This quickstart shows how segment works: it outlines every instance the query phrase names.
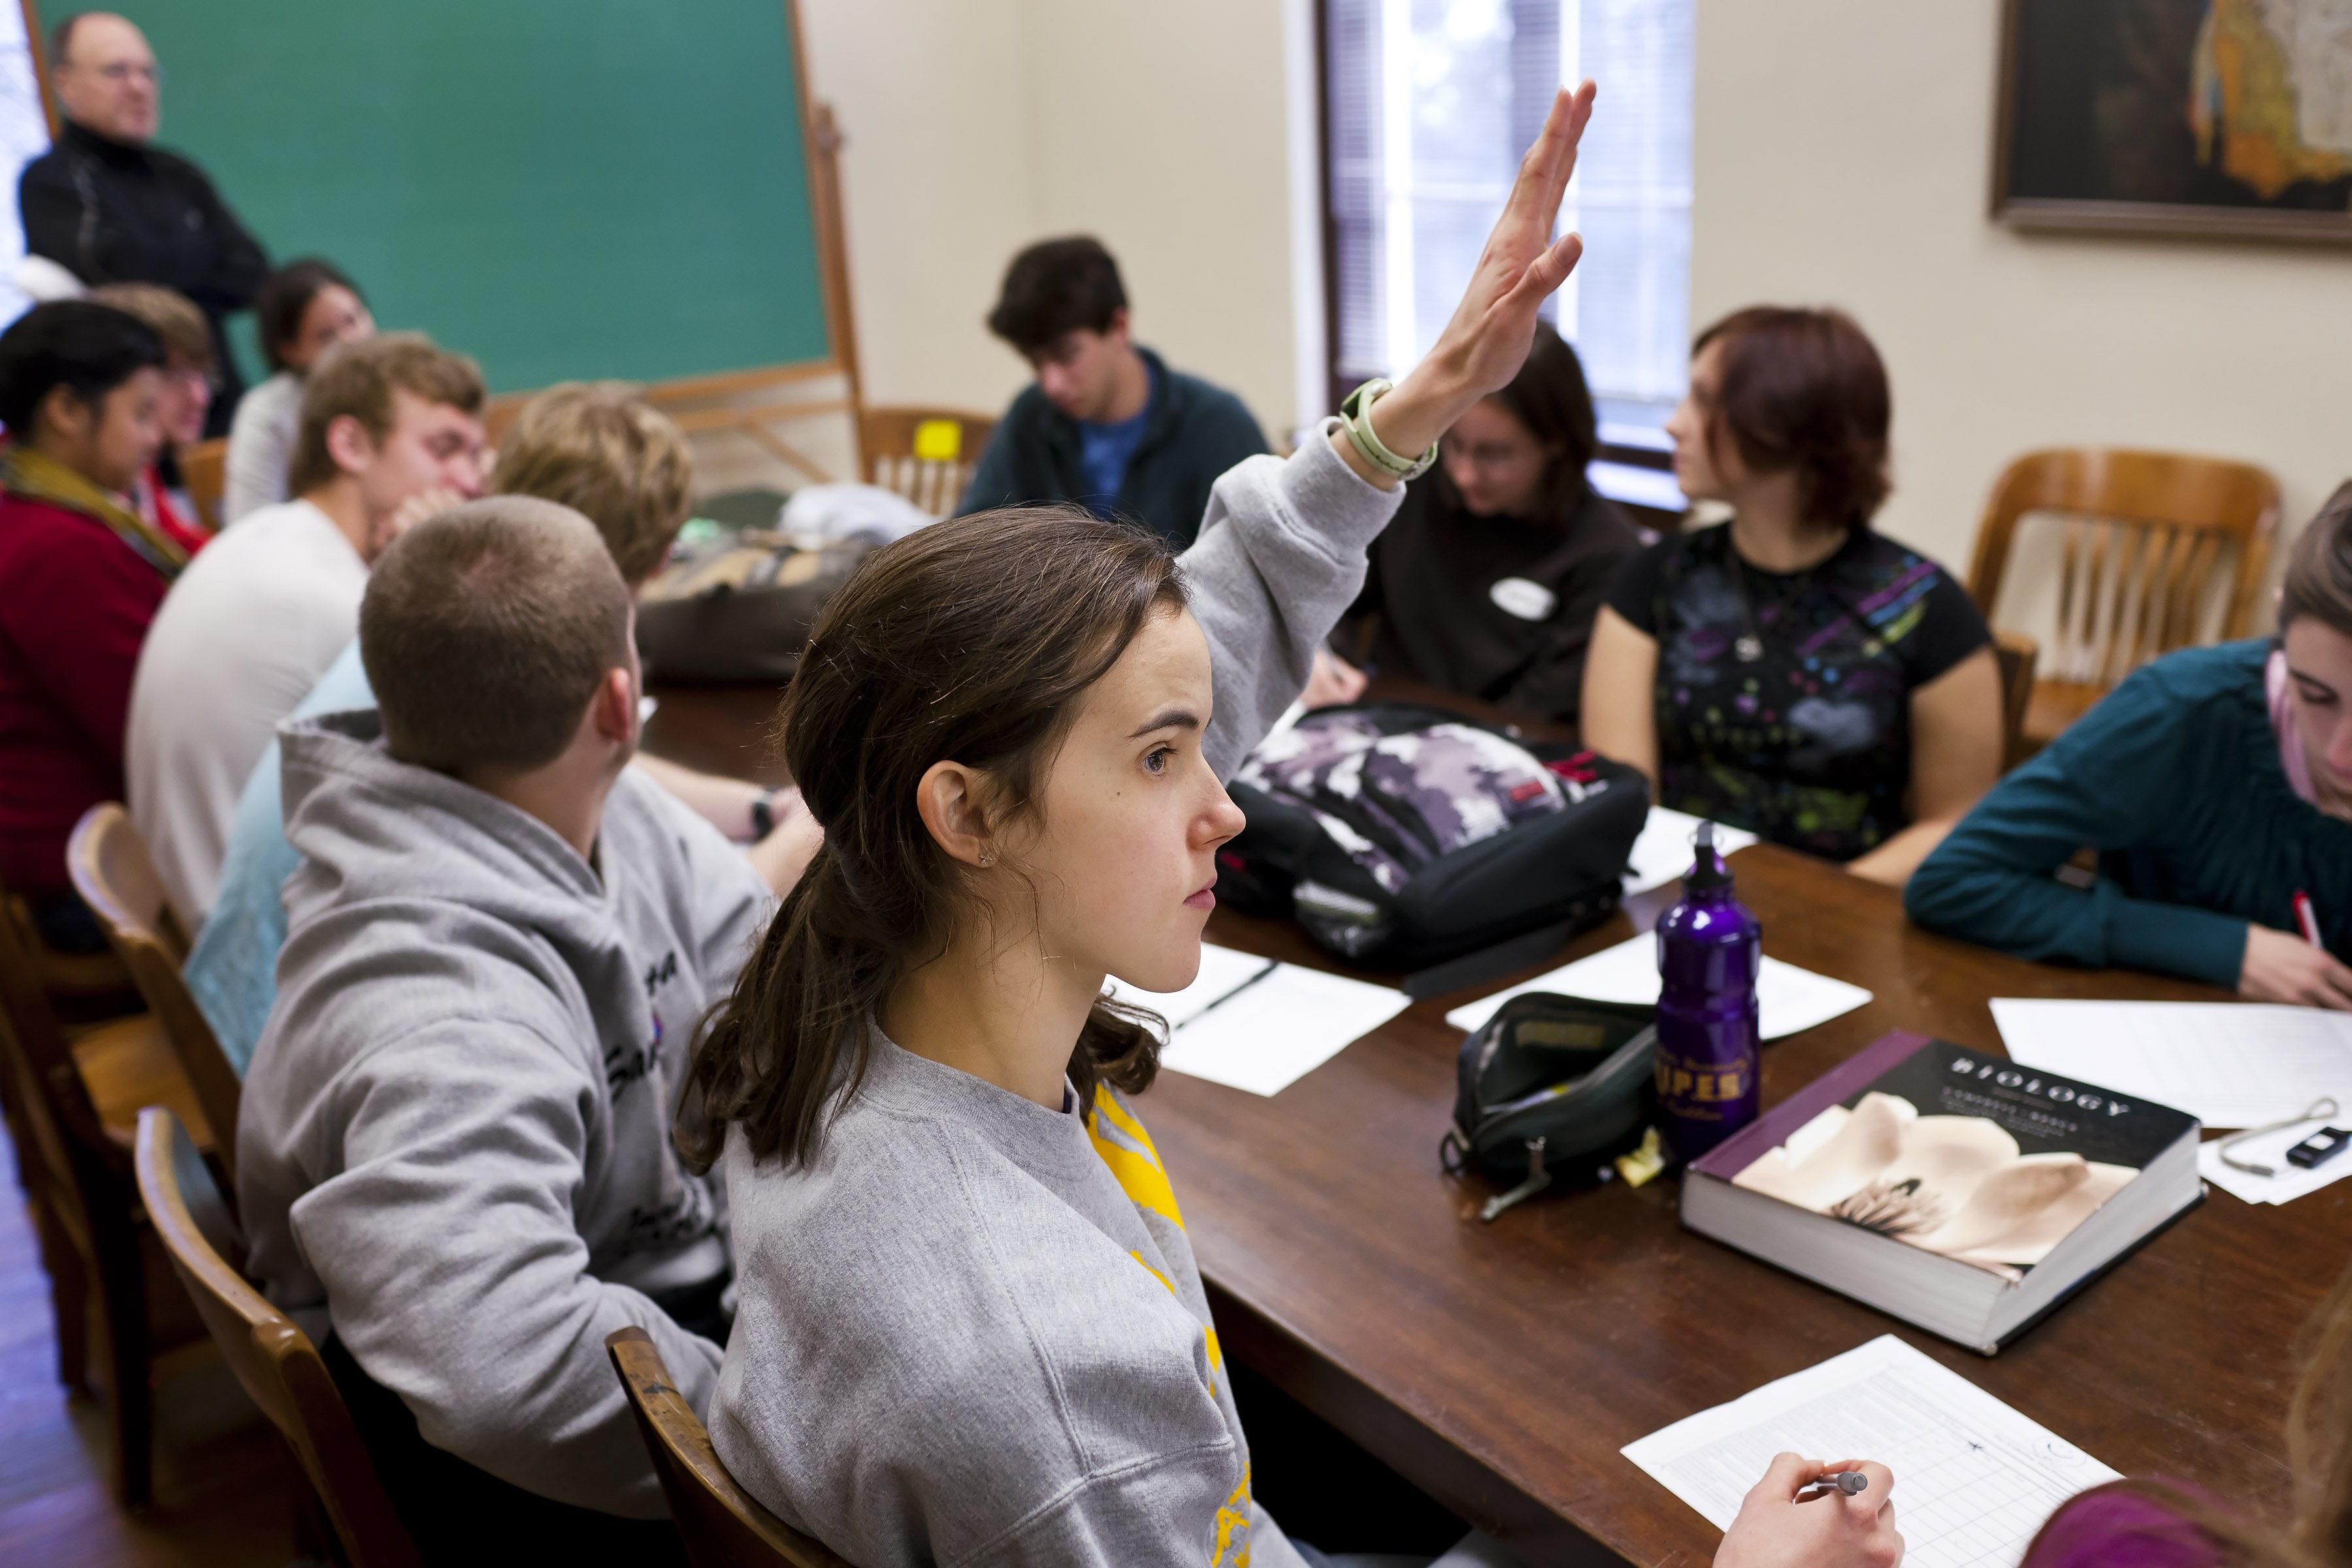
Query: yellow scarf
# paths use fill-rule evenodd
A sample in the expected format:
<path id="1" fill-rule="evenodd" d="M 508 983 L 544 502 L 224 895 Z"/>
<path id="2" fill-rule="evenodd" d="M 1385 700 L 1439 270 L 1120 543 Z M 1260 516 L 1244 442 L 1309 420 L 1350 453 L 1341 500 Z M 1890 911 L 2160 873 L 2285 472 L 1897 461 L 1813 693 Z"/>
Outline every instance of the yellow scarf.
<path id="1" fill-rule="evenodd" d="M 0 451 L 0 488 L 26 498 L 73 510 L 99 520 L 169 580 L 174 579 L 190 558 L 184 548 L 78 471 L 22 444 L 12 442 Z"/>

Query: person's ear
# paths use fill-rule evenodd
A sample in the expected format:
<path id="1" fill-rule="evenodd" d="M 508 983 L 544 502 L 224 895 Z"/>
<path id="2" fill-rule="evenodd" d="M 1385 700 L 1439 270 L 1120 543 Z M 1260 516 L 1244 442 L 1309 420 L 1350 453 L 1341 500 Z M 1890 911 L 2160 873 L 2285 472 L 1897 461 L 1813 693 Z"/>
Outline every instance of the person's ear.
<path id="1" fill-rule="evenodd" d="M 341 473 L 356 475 L 365 470 L 376 456 L 375 445 L 363 424 L 355 416 L 342 415 L 331 419 L 325 431 L 325 444 L 330 456 Z"/>
<path id="2" fill-rule="evenodd" d="M 70 386 L 60 384 L 50 390 L 37 406 L 32 425 L 35 432 L 46 432 L 70 445 L 77 445 L 88 438 L 96 422 L 97 408 L 86 401 Z"/>
<path id="3" fill-rule="evenodd" d="M 615 745 L 634 749 L 638 738 L 638 709 L 635 680 L 629 668 L 616 667 L 606 671 L 590 705 L 588 719 L 601 738 Z"/>
<path id="4" fill-rule="evenodd" d="M 1114 310 L 1102 334 L 1106 338 L 1123 345 L 1129 341 L 1129 313 L 1128 308 L 1122 306 Z"/>
<path id="5" fill-rule="evenodd" d="M 983 868 L 993 865 L 998 853 L 984 805 L 988 786 L 985 772 L 950 760 L 932 763 L 916 785 L 918 811 L 929 836 L 952 858 L 968 865 Z"/>

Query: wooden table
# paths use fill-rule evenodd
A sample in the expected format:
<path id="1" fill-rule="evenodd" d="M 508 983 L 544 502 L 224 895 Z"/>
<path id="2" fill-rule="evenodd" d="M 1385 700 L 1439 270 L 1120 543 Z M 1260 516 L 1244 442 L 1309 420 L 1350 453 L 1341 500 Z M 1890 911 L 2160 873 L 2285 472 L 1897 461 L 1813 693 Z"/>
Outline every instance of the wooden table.
<path id="1" fill-rule="evenodd" d="M 2193 1479 L 2253 1511 L 2281 1511 L 2288 1492 L 2282 1431 L 2297 1330 L 2352 1253 L 2352 1188 L 2340 1184 L 2284 1207 L 2249 1206 L 2221 1192 L 1992 1360 L 1958 1348 L 1681 1228 L 1671 1182 L 1538 1198 L 1482 1226 L 1486 1184 L 1441 1173 L 1437 1145 L 1451 1115 L 1457 1035 L 1442 1019 L 1465 994 L 1419 1004 L 1271 1100 L 1169 1073 L 1140 1102 L 1185 1212 L 1225 1347 L 1460 1515 L 1497 1531 L 1531 1563 L 1706 1563 L 1718 1538 L 1704 1521 L 1618 1454 L 1626 1442 L 1891 1331 L 2122 1471 Z M 1869 1006 L 1765 1049 L 1763 1097 L 1776 1102 L 1891 1028 L 1917 1028 L 1983 1051 L 2000 1047 L 1986 1001 L 1997 994 L 2213 1000 L 2218 992 L 2147 975 L 2037 967 L 1933 936 L 1906 924 L 1896 894 L 1808 858 L 1761 846 L 1732 858 L 1741 896 L 1762 918 L 1769 953 L 1872 989 Z M 711 766 L 756 754 L 726 721 L 751 702 L 666 693 L 654 742 L 702 741 L 678 759 Z M 1217 913 L 1209 934 L 1227 944 L 1338 970 L 1296 927 Z M 1672 900 L 1672 889 L 1654 893 L 1530 972 L 1625 939 Z"/>

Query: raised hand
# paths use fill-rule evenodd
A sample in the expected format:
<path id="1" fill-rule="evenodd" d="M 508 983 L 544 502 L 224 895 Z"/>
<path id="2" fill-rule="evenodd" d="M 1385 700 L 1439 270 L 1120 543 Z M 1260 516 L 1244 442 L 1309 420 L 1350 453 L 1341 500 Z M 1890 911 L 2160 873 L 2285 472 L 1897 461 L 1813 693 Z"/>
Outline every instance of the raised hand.
<path id="1" fill-rule="evenodd" d="M 1583 252 L 1580 236 L 1571 233 L 1554 242 L 1551 237 L 1597 90 L 1590 79 L 1573 90 L 1559 89 L 1539 138 L 1526 154 L 1504 211 L 1490 235 L 1465 295 L 1421 367 L 1461 386 L 1471 401 L 1500 389 L 1515 375 L 1529 352 L 1540 304 L 1564 283 Z"/>
<path id="2" fill-rule="evenodd" d="M 1371 422 L 1381 439 L 1391 451 L 1411 456 L 1424 450 L 1477 400 L 1507 384 L 1523 363 L 1532 342 L 1540 303 L 1564 283 L 1582 253 L 1581 237 L 1572 233 L 1553 243 L 1551 235 L 1595 97 L 1595 84 L 1588 79 L 1574 90 L 1559 90 L 1541 134 L 1524 158 L 1504 212 L 1491 233 L 1462 300 L 1427 356 L 1377 402 Z M 1334 435 L 1335 447 L 1358 472 L 1377 484 L 1395 481 L 1363 460 L 1343 435 Z"/>

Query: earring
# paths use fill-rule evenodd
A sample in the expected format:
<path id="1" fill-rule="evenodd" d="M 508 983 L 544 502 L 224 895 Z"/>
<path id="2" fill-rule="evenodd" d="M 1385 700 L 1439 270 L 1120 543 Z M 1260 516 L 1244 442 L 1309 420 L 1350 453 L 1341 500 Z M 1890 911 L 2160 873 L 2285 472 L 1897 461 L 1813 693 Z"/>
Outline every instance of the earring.
<path id="1" fill-rule="evenodd" d="M 978 864 L 984 868 L 992 866 L 996 858 L 994 850 L 982 850 L 978 858 Z"/>

